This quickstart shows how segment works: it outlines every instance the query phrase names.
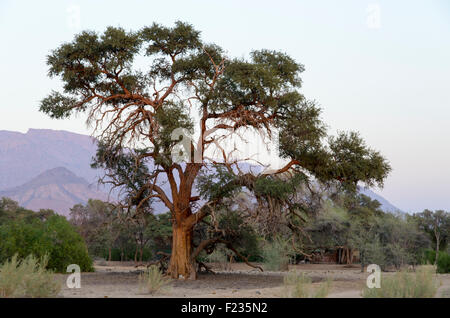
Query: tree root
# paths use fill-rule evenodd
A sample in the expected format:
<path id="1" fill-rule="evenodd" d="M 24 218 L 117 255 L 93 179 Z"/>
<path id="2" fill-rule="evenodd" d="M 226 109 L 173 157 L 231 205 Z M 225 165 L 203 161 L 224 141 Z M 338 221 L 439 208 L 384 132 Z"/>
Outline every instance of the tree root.
<path id="1" fill-rule="evenodd" d="M 168 269 L 168 262 L 170 258 L 171 254 L 170 254 L 160 251 L 155 254 L 163 256 L 160 259 L 155 261 L 149 262 L 146 265 L 147 269 L 151 266 L 155 265 L 159 265 L 158 266 L 160 270 L 163 274 L 166 274 Z M 137 267 L 137 266 L 138 265 L 134 266 Z"/>
<path id="2" fill-rule="evenodd" d="M 246 257 L 240 254 L 231 244 L 232 243 L 226 242 L 228 243 L 225 243 L 227 248 L 231 250 L 240 258 L 249 266 L 253 268 L 259 269 L 262 273 L 263 272 L 263 268 L 257 265 L 251 264 Z"/>
<path id="3" fill-rule="evenodd" d="M 198 272 L 201 272 L 201 269 L 204 268 L 206 272 L 207 273 L 216 274 L 212 269 L 202 262 L 201 261 L 197 261 L 198 267 Z"/>

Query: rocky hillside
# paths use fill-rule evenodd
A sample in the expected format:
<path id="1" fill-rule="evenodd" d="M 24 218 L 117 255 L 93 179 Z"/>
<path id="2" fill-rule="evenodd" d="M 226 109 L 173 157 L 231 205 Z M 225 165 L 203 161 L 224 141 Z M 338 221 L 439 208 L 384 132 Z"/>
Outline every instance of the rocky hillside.
<path id="1" fill-rule="evenodd" d="M 47 170 L 59 167 L 65 167 L 77 175 L 85 179 L 90 183 L 95 181 L 98 172 L 90 168 L 91 157 L 95 154 L 96 146 L 93 138 L 87 136 L 64 131 L 59 131 L 42 129 L 30 129 L 26 134 L 9 131 L 0 131 L 0 190 L 18 186 L 23 184 Z"/>
<path id="2" fill-rule="evenodd" d="M 88 136 L 69 132 L 43 129 L 30 129 L 26 134 L 9 131 L 0 131 L 0 196 L 10 196 L 29 208 L 34 210 L 42 208 L 51 208 L 60 213 L 67 214 L 70 208 L 76 203 L 84 202 L 91 198 L 106 198 L 106 194 L 96 189 L 96 178 L 103 173 L 90 168 L 90 162 L 96 151 L 96 144 L 94 139 Z M 363 190 L 363 193 L 380 202 L 384 211 L 391 212 L 399 210 L 380 195 L 376 194 L 370 190 Z M 157 203 L 155 207 L 156 213 L 168 210 L 162 203 Z"/>
<path id="3" fill-rule="evenodd" d="M 59 167 L 45 171 L 28 182 L 16 187 L 0 191 L 0 197 L 8 197 L 20 203 L 20 205 L 32 210 L 38 211 L 40 209 L 52 209 L 56 212 L 67 216 L 70 212 L 70 208 L 79 203 L 85 203 L 91 198 L 106 200 L 108 196 L 104 193 L 97 190 L 95 185 L 91 185 L 83 178 L 79 177 L 69 170 L 63 167 Z"/>

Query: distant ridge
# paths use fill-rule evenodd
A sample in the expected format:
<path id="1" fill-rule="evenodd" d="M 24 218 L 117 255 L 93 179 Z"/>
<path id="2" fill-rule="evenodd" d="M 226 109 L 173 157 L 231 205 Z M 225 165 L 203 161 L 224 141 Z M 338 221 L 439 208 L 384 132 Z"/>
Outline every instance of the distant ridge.
<path id="1" fill-rule="evenodd" d="M 373 200 L 377 200 L 381 205 L 381 209 L 385 212 L 392 213 L 397 213 L 404 214 L 405 212 L 401 210 L 388 201 L 388 200 L 372 191 L 373 190 L 361 188 L 359 192 L 369 197 Z"/>
<path id="2" fill-rule="evenodd" d="M 19 202 L 20 205 L 32 210 L 38 211 L 40 209 L 51 209 L 60 214 L 68 216 L 71 208 L 76 204 L 80 203 L 85 204 L 90 198 L 97 199 L 106 200 L 108 196 L 104 193 L 99 191 L 92 186 L 83 178 L 77 176 L 69 170 L 63 167 L 58 167 L 46 171 L 40 174 L 28 182 L 22 185 L 2 191 L 0 191 L 0 197 L 8 197 Z"/>
<path id="3" fill-rule="evenodd" d="M 95 183 L 97 176 L 102 173 L 90 168 L 91 159 L 96 150 L 96 140 L 89 136 L 63 131 L 44 129 L 29 129 L 27 133 L 14 132 L 8 131 L 0 131 L 0 190 L 8 189 L 26 183 L 32 178 L 47 170 L 59 167 L 64 167 L 91 183 Z"/>
<path id="4" fill-rule="evenodd" d="M 30 129 L 25 133 L 0 130 L 0 196 L 10 195 L 30 209 L 51 208 L 65 215 L 73 202 L 80 203 L 90 198 L 107 198 L 106 194 L 96 189 L 98 177 L 102 175 L 102 170 L 93 170 L 90 166 L 92 158 L 95 154 L 97 147 L 96 140 L 89 136 L 66 131 L 45 129 Z M 361 193 L 365 194 L 381 203 L 384 211 L 394 213 L 398 211 L 403 212 L 381 196 L 368 189 L 361 189 Z M 168 209 L 161 203 L 157 201 L 155 207 L 155 213 L 164 212 Z"/>

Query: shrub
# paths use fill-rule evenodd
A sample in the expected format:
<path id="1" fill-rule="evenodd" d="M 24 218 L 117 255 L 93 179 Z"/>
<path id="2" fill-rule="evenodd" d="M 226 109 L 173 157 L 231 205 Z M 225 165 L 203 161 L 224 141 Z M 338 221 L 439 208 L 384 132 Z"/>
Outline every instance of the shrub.
<path id="1" fill-rule="evenodd" d="M 431 298 L 436 294 L 438 286 L 434 276 L 435 270 L 434 266 L 428 266 L 420 266 L 415 273 L 410 273 L 406 271 L 397 272 L 394 276 L 383 276 L 381 282 L 381 288 L 374 288 L 370 289 L 366 287 L 363 291 L 362 295 L 366 298 Z"/>
<path id="2" fill-rule="evenodd" d="M 162 274 L 162 273 L 156 265 L 153 265 L 148 268 L 148 270 L 143 273 L 139 275 L 139 280 L 141 287 L 145 288 L 147 292 L 151 294 L 155 294 L 161 291 L 169 285 L 170 280 Z"/>
<path id="3" fill-rule="evenodd" d="M 439 251 L 437 263 L 437 272 L 440 273 L 450 273 L 450 254 L 447 253 L 443 251 Z M 424 257 L 422 263 L 425 264 L 434 264 L 435 260 L 435 256 L 436 254 L 435 250 L 430 249 L 426 249 L 424 253 Z"/>
<path id="4" fill-rule="evenodd" d="M 422 264 L 426 265 L 429 264 L 434 264 L 435 262 L 435 254 L 436 254 L 435 250 L 431 249 L 426 249 L 424 252 L 423 261 L 422 259 Z"/>
<path id="5" fill-rule="evenodd" d="M 437 272 L 440 273 L 450 273 L 450 254 L 448 254 L 444 252 L 440 252 L 438 256 L 437 267 Z"/>
<path id="6" fill-rule="evenodd" d="M 311 278 L 307 276 L 303 273 L 299 275 L 295 272 L 289 272 L 284 278 L 285 297 L 302 298 L 324 298 L 328 295 L 332 285 L 332 280 L 328 279 L 324 282 L 320 284 L 318 288 L 314 291 L 312 288 L 312 282 Z"/>
<path id="7" fill-rule="evenodd" d="M 442 291 L 441 297 L 444 298 L 450 298 L 450 289 L 446 289 Z"/>
<path id="8" fill-rule="evenodd" d="M 219 247 L 220 248 L 217 248 L 210 254 L 206 257 L 207 261 L 212 263 L 216 263 L 221 270 L 225 270 L 230 269 L 228 265 L 228 257 L 224 249 Z"/>
<path id="9" fill-rule="evenodd" d="M 93 263 L 88 253 L 86 245 L 81 237 L 72 226 L 64 217 L 58 216 L 53 216 L 45 222 L 45 233 L 43 240 L 49 242 L 48 247 L 49 258 L 48 267 L 59 272 L 65 272 L 69 264 L 78 264 L 83 272 L 93 271 Z"/>
<path id="10" fill-rule="evenodd" d="M 34 298 L 53 297 L 57 296 L 60 290 L 60 285 L 55 279 L 52 272 L 45 269 L 48 261 L 48 256 L 45 255 L 40 261 L 31 254 L 21 261 L 18 258 L 17 254 L 0 266 L 0 297 L 30 297 Z"/>
<path id="11" fill-rule="evenodd" d="M 262 253 L 264 264 L 265 269 L 268 270 L 278 271 L 283 270 L 287 270 L 290 258 L 293 253 L 292 249 L 288 241 L 281 238 L 276 238 L 271 242 L 266 242 L 262 250 Z"/>
<path id="12" fill-rule="evenodd" d="M 63 216 L 54 215 L 43 221 L 35 218 L 30 221 L 20 220 L 11 221 L 0 226 L 0 262 L 4 262 L 17 254 L 18 259 L 22 259 L 31 254 L 39 258 L 48 255 L 48 261 L 47 268 L 60 272 L 65 272 L 68 265 L 73 264 L 79 265 L 82 271 L 93 271 L 92 261 L 88 254 L 86 245 L 81 237 Z"/>

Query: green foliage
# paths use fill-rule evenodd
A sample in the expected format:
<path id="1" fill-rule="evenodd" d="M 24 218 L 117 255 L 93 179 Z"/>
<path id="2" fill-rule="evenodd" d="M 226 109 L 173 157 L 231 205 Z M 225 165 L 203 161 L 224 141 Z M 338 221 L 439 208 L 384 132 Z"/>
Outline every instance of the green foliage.
<path id="1" fill-rule="evenodd" d="M 147 206 L 139 213 L 134 209 L 123 209 L 98 200 L 89 200 L 87 205 L 75 205 L 71 210 L 70 221 L 84 239 L 88 248 L 89 254 L 95 257 L 101 257 L 111 261 L 130 260 L 144 261 L 153 258 L 159 250 L 170 253 L 170 249 L 172 232 L 171 217 L 169 213 L 165 213 L 153 215 Z"/>
<path id="2" fill-rule="evenodd" d="M 323 298 L 327 297 L 332 286 L 332 279 L 328 279 L 324 282 L 319 285 L 314 291 L 312 285 L 312 279 L 302 272 L 299 276 L 295 271 L 291 271 L 286 275 L 284 277 L 283 283 L 285 296 L 293 298 Z"/>
<path id="3" fill-rule="evenodd" d="M 325 247 L 333 248 L 336 246 L 341 246 L 348 245 L 350 232 L 350 217 L 346 210 L 333 205 L 327 202 L 323 207 L 316 217 L 311 219 L 306 226 L 306 229 L 315 245 Z"/>
<path id="4" fill-rule="evenodd" d="M 156 294 L 162 291 L 167 287 L 170 282 L 170 280 L 163 275 L 157 266 L 153 265 L 148 268 L 146 272 L 140 274 L 139 279 L 140 284 L 141 288 L 145 288 L 146 291 L 151 294 Z"/>
<path id="5" fill-rule="evenodd" d="M 438 285 L 434 277 L 435 269 L 433 266 L 422 266 L 417 269 L 415 273 L 410 273 L 405 271 L 397 272 L 392 276 L 382 275 L 381 280 L 381 288 L 373 288 L 371 289 L 367 287 L 363 290 L 363 297 L 368 298 L 433 298 L 437 291 Z"/>
<path id="6" fill-rule="evenodd" d="M 280 237 L 275 237 L 271 242 L 266 241 L 262 249 L 262 253 L 264 265 L 265 270 L 278 271 L 283 271 L 288 269 L 289 260 L 294 254 L 293 250 L 288 240 L 286 240 Z"/>
<path id="7" fill-rule="evenodd" d="M 450 273 L 450 254 L 444 252 L 440 252 L 442 253 L 439 253 L 437 264 L 437 272 L 440 273 Z"/>
<path id="8" fill-rule="evenodd" d="M 73 264 L 79 265 L 82 271 L 93 271 L 92 261 L 88 254 L 87 248 L 82 238 L 64 217 L 58 216 L 53 216 L 44 223 L 45 229 L 42 241 L 47 242 L 47 246 L 46 251 L 49 255 L 48 267 L 57 271 L 58 272 L 65 272 L 68 265 Z"/>
<path id="9" fill-rule="evenodd" d="M 379 211 L 377 204 L 370 202 L 367 198 L 361 197 L 360 205 L 352 203 L 350 214 L 350 224 L 348 244 L 359 250 L 362 266 L 372 263 L 378 264 L 383 270 L 388 266 L 394 266 L 398 269 L 407 264 L 417 264 L 421 262 L 420 260 L 423 249 L 427 247 L 429 243 L 426 236 L 420 230 L 415 220 L 408 217 L 397 216 Z"/>
<path id="10" fill-rule="evenodd" d="M 424 210 L 423 212 L 414 214 L 412 218 L 417 222 L 421 230 L 425 232 L 429 237 L 432 243 L 434 248 L 444 252 L 450 240 L 450 213 L 441 210 L 433 211 L 428 210 Z M 432 263 L 434 263 L 438 260 L 436 260 Z"/>
<path id="11" fill-rule="evenodd" d="M 229 206 L 225 204 L 217 208 L 213 215 L 206 217 L 204 222 L 196 226 L 194 234 L 194 245 L 198 246 L 201 242 L 208 241 L 212 241 L 213 243 L 205 247 L 204 253 L 200 254 L 198 260 L 217 262 L 226 264 L 228 257 L 237 253 L 246 258 L 252 261 L 256 260 L 260 260 L 259 236 L 252 224 L 248 223 L 248 219 L 245 218 L 243 213 L 238 209 L 233 209 Z M 239 257 L 235 255 L 237 260 L 239 261 Z M 236 250 L 229 249 L 229 246 Z"/>
<path id="12" fill-rule="evenodd" d="M 20 260 L 31 254 L 41 259 L 45 255 L 49 256 L 47 267 L 58 272 L 65 272 L 68 265 L 73 264 L 78 264 L 83 271 L 93 271 L 92 261 L 89 257 L 85 243 L 81 237 L 64 217 L 56 215 L 52 215 L 44 220 L 38 219 L 39 213 L 26 219 L 19 218 L 16 220 L 12 219 L 0 224 L 0 262 L 3 262 L 17 254 Z"/>
<path id="13" fill-rule="evenodd" d="M 53 118 L 65 118 L 75 111 L 90 113 L 90 120 L 108 121 L 100 134 L 111 150 L 116 147 L 123 147 L 130 141 L 150 140 L 153 145 L 140 158 L 152 158 L 155 166 L 161 165 L 172 171 L 171 150 L 175 143 L 169 136 L 173 129 L 179 127 L 192 128 L 193 120 L 185 110 L 187 105 L 180 105 L 178 93 L 182 91 L 189 97 L 189 102 L 198 107 L 203 120 L 217 121 L 218 127 L 236 130 L 242 128 L 263 129 L 270 134 L 276 129 L 280 131 L 279 144 L 282 157 L 291 159 L 308 175 L 312 175 L 321 181 L 335 181 L 355 187 L 358 181 L 371 185 L 375 183 L 381 185 L 390 170 L 389 164 L 379 153 L 370 149 L 356 133 L 342 133 L 330 140 L 325 148 L 323 139 L 327 136 L 325 126 L 320 117 L 320 111 L 315 102 L 307 100 L 299 91 L 302 82 L 300 76 L 305 67 L 284 53 L 265 49 L 252 51 L 248 59 L 226 57 L 221 48 L 214 44 L 205 44 L 200 38 L 200 33 L 189 24 L 177 21 L 172 28 L 154 24 L 137 32 L 127 32 L 121 28 L 108 27 L 102 35 L 92 32 L 82 32 L 74 37 L 73 41 L 63 44 L 48 56 L 49 76 L 59 76 L 64 81 L 64 93 L 54 92 L 42 100 L 40 110 Z M 208 197 L 213 198 L 229 195 L 236 185 L 219 172 L 219 181 L 205 184 L 215 186 Z M 279 182 L 272 187 L 263 181 L 258 186 L 262 192 L 284 197 L 287 190 Z M 145 71 L 134 68 L 132 61 L 143 53 L 150 61 L 150 69 Z"/>
<path id="14" fill-rule="evenodd" d="M 172 28 L 154 24 L 135 32 L 127 32 L 121 28 L 109 27 L 101 34 L 85 31 L 75 36 L 73 40 L 58 47 L 47 58 L 50 77 L 60 77 L 64 84 L 62 92 L 52 92 L 40 102 L 40 110 L 53 118 L 65 118 L 76 112 L 87 112 L 90 123 L 94 123 L 102 143 L 93 165 L 107 169 L 106 181 L 125 190 L 124 204 L 137 215 L 143 212 L 150 213 L 153 198 L 159 198 L 174 214 L 178 203 L 175 197 L 171 203 L 168 194 L 190 193 L 195 183 L 202 197 L 220 205 L 225 198 L 230 198 L 244 187 L 255 194 L 260 204 L 263 196 L 270 206 L 273 199 L 278 212 L 299 210 L 300 205 L 305 210 L 304 205 L 289 200 L 296 196 L 309 177 L 328 183 L 333 183 L 355 191 L 358 182 L 382 185 L 391 168 L 387 161 L 376 151 L 369 148 L 357 133 L 342 133 L 326 141 L 326 128 L 320 117 L 320 110 L 316 103 L 305 98 L 299 91 L 302 82 L 300 76 L 305 67 L 284 53 L 265 49 L 252 51 L 249 58 L 228 58 L 216 44 L 205 44 L 200 38 L 200 33 L 192 25 L 178 21 Z M 174 128 L 192 129 L 195 120 L 185 103 L 198 109 L 204 135 L 203 146 L 219 142 L 219 150 L 224 144 L 214 134 L 226 129 L 239 134 L 244 129 L 260 130 L 272 136 L 276 129 L 279 133 L 279 145 L 281 156 L 291 160 L 292 166 L 299 173 L 288 179 L 262 176 L 236 175 L 218 164 L 212 174 L 200 174 L 197 163 L 187 163 L 185 168 L 172 161 L 171 155 L 177 144 L 171 137 Z M 120 242 L 122 253 L 130 244 L 129 227 L 118 236 L 108 235 L 117 224 L 107 216 L 107 226 L 100 227 L 104 245 L 110 250 Z M 138 69 L 133 62 L 137 57 L 145 57 L 149 62 L 150 68 Z M 172 192 L 164 193 L 159 174 L 167 174 Z M 148 148 L 124 151 L 131 144 L 152 144 Z M 182 205 L 194 204 L 190 197 L 184 195 Z M 174 173 L 178 174 L 182 189 L 177 189 Z M 118 215 L 124 211 L 109 211 Z"/>
<path id="15" fill-rule="evenodd" d="M 342 132 L 336 137 L 330 137 L 329 142 L 329 146 L 334 160 L 332 166 L 332 174 L 334 179 L 342 180 L 347 187 L 354 190 L 359 180 L 370 186 L 377 184 L 382 187 L 384 180 L 391 170 L 389 163 L 382 157 L 380 153 L 367 147 L 363 139 L 355 132 L 346 133 Z"/>
<path id="16" fill-rule="evenodd" d="M 446 289 L 442 291 L 441 297 L 444 298 L 450 298 L 450 289 Z"/>
<path id="17" fill-rule="evenodd" d="M 227 252 L 224 247 L 220 246 L 216 248 L 215 248 L 213 252 L 210 254 L 206 256 L 206 260 L 211 263 L 216 263 L 221 270 L 227 270 L 229 269 L 228 264 L 228 256 Z"/>
<path id="18" fill-rule="evenodd" d="M 207 200 L 211 200 L 230 197 L 237 192 L 241 188 L 238 184 L 234 182 L 235 176 L 227 170 L 224 166 L 220 165 L 215 165 L 213 173 L 201 173 L 198 177 L 197 188 L 201 196 Z"/>
<path id="19" fill-rule="evenodd" d="M 238 211 L 225 210 L 224 212 L 220 214 L 219 222 L 219 229 L 223 232 L 222 238 L 227 241 L 232 243 L 240 253 L 246 257 L 256 256 L 260 253 L 259 248 L 258 236 L 253 227 L 246 223 L 244 218 L 242 216 Z"/>
<path id="20" fill-rule="evenodd" d="M 257 178 L 254 184 L 254 188 L 255 194 L 263 196 L 268 196 L 275 199 L 281 200 L 285 200 L 291 194 L 295 192 L 302 183 L 306 181 L 306 176 L 302 174 L 297 173 L 292 177 L 287 180 L 280 179 L 275 176 L 270 176 L 259 178 Z"/>
<path id="21" fill-rule="evenodd" d="M 426 249 L 421 253 L 423 253 L 421 261 L 421 264 L 426 265 L 430 265 L 434 264 L 436 256 L 436 251 L 432 249 Z"/>
<path id="22" fill-rule="evenodd" d="M 40 261 L 32 255 L 30 255 L 20 261 L 16 253 L 11 259 L 6 261 L 3 265 L 0 265 L 0 297 L 23 297 L 42 298 L 55 297 L 59 293 L 61 286 L 52 273 L 46 269 L 47 265 L 48 257 L 46 254 Z"/>

